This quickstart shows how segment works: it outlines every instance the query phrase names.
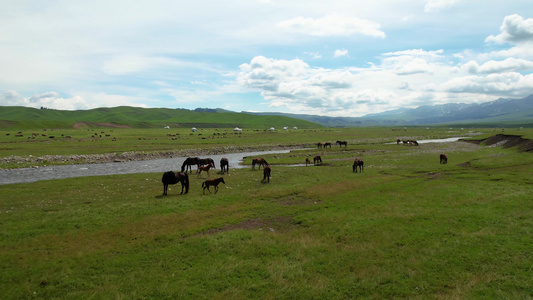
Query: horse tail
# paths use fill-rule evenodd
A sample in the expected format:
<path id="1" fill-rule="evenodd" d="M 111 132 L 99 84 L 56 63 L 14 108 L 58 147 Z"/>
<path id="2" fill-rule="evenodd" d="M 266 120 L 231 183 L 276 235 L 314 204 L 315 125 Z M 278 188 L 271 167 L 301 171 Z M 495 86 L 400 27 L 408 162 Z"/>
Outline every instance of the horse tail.
<path id="1" fill-rule="evenodd" d="M 184 179 L 182 184 L 185 186 L 185 193 L 188 193 L 189 189 L 189 178 L 187 174 L 185 173 Z"/>
<path id="2" fill-rule="evenodd" d="M 184 161 L 181 167 L 181 172 L 184 172 L 185 170 L 186 165 L 186 161 Z"/>

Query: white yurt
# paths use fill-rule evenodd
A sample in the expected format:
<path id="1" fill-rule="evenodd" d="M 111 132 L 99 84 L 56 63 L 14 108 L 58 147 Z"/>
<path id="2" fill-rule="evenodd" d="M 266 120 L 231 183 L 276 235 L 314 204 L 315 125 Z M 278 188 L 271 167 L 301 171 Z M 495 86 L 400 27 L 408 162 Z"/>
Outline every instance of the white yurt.
<path id="1" fill-rule="evenodd" d="M 194 127 L 192 128 L 191 129 L 192 132 L 197 132 L 197 128 Z"/>

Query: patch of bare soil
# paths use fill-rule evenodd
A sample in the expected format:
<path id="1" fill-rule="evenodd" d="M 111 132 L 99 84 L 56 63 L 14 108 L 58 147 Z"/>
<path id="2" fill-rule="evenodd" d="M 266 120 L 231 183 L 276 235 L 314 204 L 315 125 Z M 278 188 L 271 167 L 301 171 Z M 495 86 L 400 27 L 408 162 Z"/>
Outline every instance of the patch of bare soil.
<path id="1" fill-rule="evenodd" d="M 458 166 L 467 168 L 471 167 L 471 163 L 467 161 L 467 162 L 460 164 L 458 164 Z"/>
<path id="2" fill-rule="evenodd" d="M 85 128 L 99 127 L 116 128 L 130 129 L 132 127 L 131 126 L 114 123 L 102 122 L 78 122 L 72 126 L 74 129 Z"/>
<path id="3" fill-rule="evenodd" d="M 300 225 L 301 224 L 297 222 L 291 217 L 282 216 L 270 219 L 258 218 L 243 221 L 239 223 L 227 225 L 219 228 L 213 228 L 199 234 L 200 235 L 210 235 L 232 230 L 237 230 L 241 229 L 248 230 L 267 230 L 272 232 L 277 231 L 282 231 L 290 229 L 292 227 Z"/>
<path id="4" fill-rule="evenodd" d="M 533 140 L 525 139 L 520 136 L 514 135 L 498 134 L 482 140 L 463 140 L 461 141 L 469 142 L 491 147 L 496 147 L 501 146 L 504 148 L 508 148 L 517 147 L 521 151 L 530 152 L 528 151 L 533 151 Z"/>

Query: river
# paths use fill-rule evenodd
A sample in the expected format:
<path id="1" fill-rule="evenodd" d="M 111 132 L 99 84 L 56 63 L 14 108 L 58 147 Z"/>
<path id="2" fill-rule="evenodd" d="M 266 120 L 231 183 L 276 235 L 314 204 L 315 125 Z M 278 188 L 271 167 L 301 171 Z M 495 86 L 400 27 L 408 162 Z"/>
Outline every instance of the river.
<path id="1" fill-rule="evenodd" d="M 138 161 L 118 162 L 91 164 L 59 165 L 35 168 L 24 168 L 0 170 L 0 185 L 19 183 L 29 183 L 44 180 L 60 179 L 67 178 L 89 176 L 111 175 L 141 173 L 151 173 L 171 171 L 179 171 L 186 157 L 180 157 L 176 158 L 168 158 Z M 287 153 L 292 150 L 275 150 L 269 151 L 234 153 L 218 155 L 209 155 L 215 162 L 217 170 L 220 170 L 219 162 L 222 157 L 228 158 L 230 171 L 232 169 L 246 167 L 241 164 L 244 157 L 253 156 L 258 156 L 277 153 Z"/>

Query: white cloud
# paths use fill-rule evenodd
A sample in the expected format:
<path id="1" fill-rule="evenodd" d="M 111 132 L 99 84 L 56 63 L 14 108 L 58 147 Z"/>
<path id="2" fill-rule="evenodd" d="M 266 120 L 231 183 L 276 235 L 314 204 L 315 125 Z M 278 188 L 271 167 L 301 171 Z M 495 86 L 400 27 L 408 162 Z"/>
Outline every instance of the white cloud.
<path id="1" fill-rule="evenodd" d="M 334 58 L 343 57 L 349 57 L 349 51 L 344 49 L 343 50 L 337 49 L 334 53 Z"/>
<path id="2" fill-rule="evenodd" d="M 380 30 L 380 26 L 378 23 L 367 20 L 357 18 L 338 15 L 329 15 L 322 18 L 317 19 L 300 17 L 280 22 L 276 26 L 279 28 L 287 30 L 296 33 L 322 37 L 333 36 L 347 36 L 359 34 L 380 38 L 385 38 L 385 33 Z"/>
<path id="3" fill-rule="evenodd" d="M 465 71 L 473 74 L 490 73 L 498 73 L 514 71 L 518 71 L 533 70 L 533 62 L 531 61 L 520 59 L 508 58 L 502 61 L 495 61 L 493 60 L 486 62 L 480 66 L 476 61 L 470 61 L 460 67 Z"/>
<path id="4" fill-rule="evenodd" d="M 425 12 L 436 12 L 453 6 L 460 2 L 460 0 L 430 0 L 426 3 L 425 8 Z"/>
<path id="5" fill-rule="evenodd" d="M 29 97 L 24 97 L 13 91 L 8 91 L 0 94 L 0 103 L 9 106 L 23 106 L 37 108 L 44 107 L 65 110 L 85 109 L 90 107 L 89 103 L 86 100 L 79 96 L 75 96 L 70 98 L 64 98 L 55 92 L 49 92 Z"/>
<path id="6" fill-rule="evenodd" d="M 517 44 L 525 42 L 529 43 L 533 42 L 533 18 L 525 19 L 521 15 L 514 14 L 505 17 L 503 23 L 500 28 L 501 32 L 500 34 L 495 36 L 491 35 L 485 39 L 486 42 L 493 42 L 501 44 L 506 43 L 512 43 Z"/>
<path id="7" fill-rule="evenodd" d="M 526 95 L 533 94 L 533 74 L 523 75 L 513 72 L 506 72 L 508 73 L 496 74 L 490 74 L 487 76 L 468 76 L 455 78 L 447 82 L 442 84 L 441 88 L 446 92 L 459 93 L 488 94 L 493 94 L 497 95 L 501 94 L 516 95 Z"/>

